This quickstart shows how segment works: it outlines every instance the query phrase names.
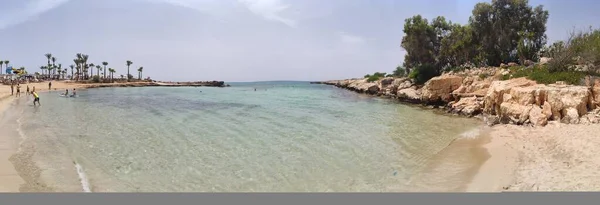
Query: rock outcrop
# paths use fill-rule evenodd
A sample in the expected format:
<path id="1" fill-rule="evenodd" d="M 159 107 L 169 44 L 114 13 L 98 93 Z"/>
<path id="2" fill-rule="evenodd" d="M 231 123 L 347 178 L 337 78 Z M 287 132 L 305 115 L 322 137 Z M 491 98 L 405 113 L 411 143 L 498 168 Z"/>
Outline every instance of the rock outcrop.
<path id="1" fill-rule="evenodd" d="M 454 75 L 444 75 L 435 77 L 426 82 L 422 89 L 421 100 L 427 103 L 447 103 L 455 99 L 453 98 L 452 92 L 457 89 L 462 85 L 463 77 L 458 76 Z"/>
<path id="2" fill-rule="evenodd" d="M 492 125 L 499 123 L 522 124 L 529 124 L 537 126 L 545 126 L 550 121 L 558 121 L 564 123 L 600 123 L 600 78 L 587 77 L 583 86 L 566 85 L 559 82 L 548 85 L 538 84 L 534 81 L 523 78 L 519 78 L 501 81 L 501 76 L 511 72 L 507 69 L 497 68 L 478 68 L 457 72 L 451 72 L 431 79 L 422 86 L 416 85 L 410 78 L 400 78 L 386 77 L 374 82 L 369 82 L 365 79 L 353 79 L 323 82 L 323 84 L 334 85 L 338 87 L 372 95 L 386 96 L 410 103 L 441 105 L 451 113 L 468 116 L 482 115 L 487 124 Z M 515 66 L 511 62 L 509 66 Z"/>
<path id="3" fill-rule="evenodd" d="M 589 88 L 585 86 L 551 85 L 538 85 L 533 81 L 521 78 L 504 81 L 496 81 L 492 83 L 484 99 L 485 103 L 484 112 L 496 115 L 498 115 L 503 123 L 507 123 L 522 124 L 528 122 L 538 125 L 545 125 L 548 120 L 558 120 L 565 123 L 578 123 L 580 117 L 586 114 L 594 108 L 592 93 Z"/>

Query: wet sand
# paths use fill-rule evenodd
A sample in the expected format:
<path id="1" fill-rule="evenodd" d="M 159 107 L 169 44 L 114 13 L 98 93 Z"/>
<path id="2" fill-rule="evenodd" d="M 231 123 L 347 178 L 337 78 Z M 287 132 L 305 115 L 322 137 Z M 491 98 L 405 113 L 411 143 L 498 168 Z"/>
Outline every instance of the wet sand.
<path id="1" fill-rule="evenodd" d="M 10 137 L 6 132 L 0 132 L 0 192 L 17 192 L 22 191 L 22 186 L 27 183 L 20 174 L 15 168 L 15 164 L 13 164 L 11 158 L 14 157 L 18 150 L 20 139 L 14 139 L 14 137 Z M 4 112 L 17 96 L 11 96 L 10 85 L 0 85 L 0 119 L 2 119 Z M 19 98 L 31 98 L 31 96 L 26 95 L 26 87 L 28 84 L 31 90 L 35 86 L 37 92 L 49 92 L 47 81 L 41 83 L 37 83 L 21 84 L 21 94 Z M 53 82 L 52 89 L 51 91 L 62 92 L 68 88 L 70 92 L 74 88 L 82 88 L 84 85 L 74 84 L 70 84 L 62 82 Z"/>
<path id="2" fill-rule="evenodd" d="M 9 160 L 12 155 L 17 151 L 17 147 L 18 143 L 13 139 L 5 134 L 5 132 L 0 132 L 0 192 L 18 192 L 20 185 L 24 183 L 24 181 L 19 175 L 12 163 Z M 10 89 L 9 92 L 0 92 L 0 120 L 5 110 L 9 105 L 13 98 L 12 99 L 10 95 Z"/>

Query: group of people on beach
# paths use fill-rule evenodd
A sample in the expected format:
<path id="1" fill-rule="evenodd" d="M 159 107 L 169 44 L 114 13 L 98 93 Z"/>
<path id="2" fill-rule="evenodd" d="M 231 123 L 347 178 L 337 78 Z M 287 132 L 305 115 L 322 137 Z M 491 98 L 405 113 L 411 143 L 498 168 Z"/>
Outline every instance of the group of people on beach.
<path id="1" fill-rule="evenodd" d="M 41 106 L 39 96 L 35 90 L 35 86 L 33 86 L 31 92 L 28 84 L 26 87 L 26 95 L 27 95 L 31 94 L 34 98 L 33 102 L 34 106 L 35 106 L 37 102 L 38 107 L 40 104 Z M 14 82 L 12 82 L 10 88 L 11 86 L 11 95 L 15 95 L 16 97 L 20 97 L 21 90 L 21 86 L 20 83 L 16 83 L 16 86 Z M 49 84 L 49 90 L 51 90 L 52 83 L 50 81 Z M 73 89 L 73 95 L 75 95 L 75 89 Z M 16 91 L 16 96 L 15 93 L 15 89 Z M 67 92 L 68 94 L 68 89 Z"/>

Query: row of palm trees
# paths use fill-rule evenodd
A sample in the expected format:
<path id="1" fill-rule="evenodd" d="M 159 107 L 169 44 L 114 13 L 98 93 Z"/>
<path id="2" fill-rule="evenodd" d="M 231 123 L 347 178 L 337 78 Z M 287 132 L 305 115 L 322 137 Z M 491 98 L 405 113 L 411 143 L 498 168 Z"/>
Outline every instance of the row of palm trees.
<path id="1" fill-rule="evenodd" d="M 97 65 L 93 63 L 88 63 L 89 55 L 80 53 L 77 53 L 75 59 L 73 59 L 73 64 L 69 65 L 71 73 L 70 78 L 72 80 L 88 80 L 93 79 L 96 81 L 95 76 L 98 80 L 103 79 L 107 79 L 107 73 L 109 73 L 110 80 L 113 81 L 116 70 L 112 68 L 107 68 L 109 62 L 103 62 Z M 66 79 L 67 68 L 63 69 L 62 64 L 56 64 L 57 59 L 50 52 L 44 55 L 47 59 L 47 66 L 41 66 L 42 74 L 50 77 L 51 78 L 57 78 L 55 77 Z M 130 73 L 130 66 L 134 63 L 128 59 L 126 62 L 127 70 L 127 81 L 130 81 L 133 77 Z M 143 67 L 137 68 L 138 74 L 138 79 L 141 80 L 142 79 Z M 96 68 L 96 75 L 94 75 L 93 69 Z M 104 72 L 102 77 L 100 71 Z"/>

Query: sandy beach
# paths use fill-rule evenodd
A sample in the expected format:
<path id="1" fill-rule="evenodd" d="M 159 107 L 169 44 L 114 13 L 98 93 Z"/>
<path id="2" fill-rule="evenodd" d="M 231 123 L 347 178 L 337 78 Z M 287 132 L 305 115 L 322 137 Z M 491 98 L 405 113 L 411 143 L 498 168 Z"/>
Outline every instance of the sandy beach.
<path id="1" fill-rule="evenodd" d="M 0 134 L 0 192 L 19 192 L 20 186 L 25 182 L 16 170 L 14 166 L 9 160 L 12 155 L 15 154 L 18 148 L 18 139 L 14 139 L 1 133 Z M 10 85 L 0 85 L 0 117 L 1 117 L 12 101 L 17 97 L 11 95 Z M 41 83 L 36 83 L 22 84 L 21 91 L 22 92 L 20 98 L 32 97 L 25 94 L 27 84 L 32 90 L 34 86 L 38 92 L 48 92 L 48 82 L 43 82 Z M 52 91 L 64 91 L 64 89 L 82 88 L 84 85 L 59 82 L 53 82 Z"/>
<path id="2" fill-rule="evenodd" d="M 600 153 L 600 139 L 597 134 L 600 130 L 600 125 L 571 125 L 556 123 L 552 123 L 545 127 L 527 127 L 511 125 L 503 125 L 495 126 L 490 134 L 491 142 L 485 145 L 491 156 L 482 166 L 466 191 L 481 192 L 510 191 L 595 191 L 600 190 L 600 172 L 597 168 L 600 164 L 600 157 L 596 153 Z"/>

